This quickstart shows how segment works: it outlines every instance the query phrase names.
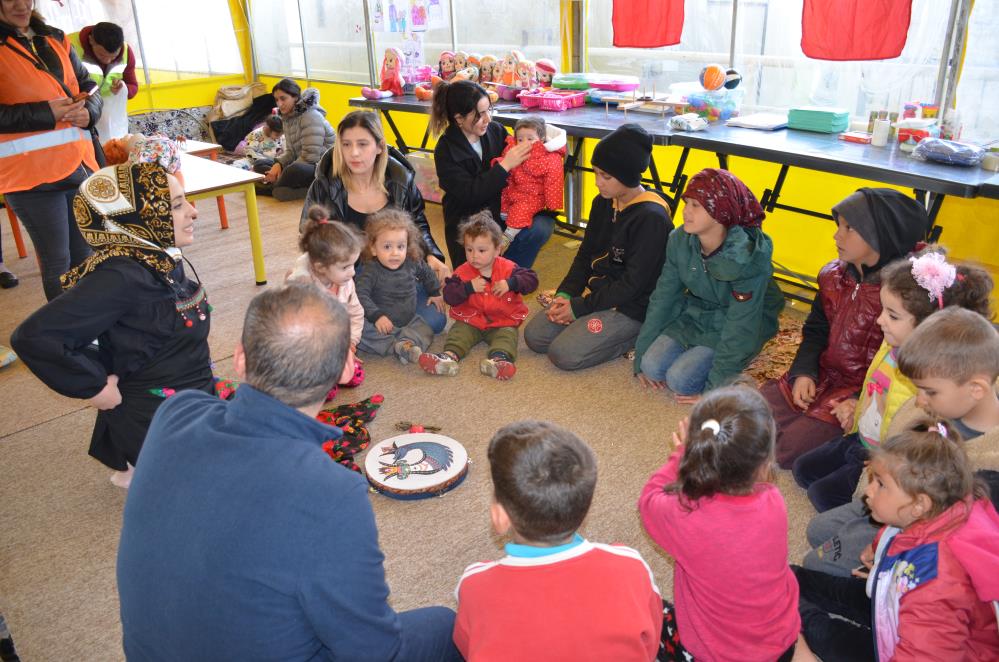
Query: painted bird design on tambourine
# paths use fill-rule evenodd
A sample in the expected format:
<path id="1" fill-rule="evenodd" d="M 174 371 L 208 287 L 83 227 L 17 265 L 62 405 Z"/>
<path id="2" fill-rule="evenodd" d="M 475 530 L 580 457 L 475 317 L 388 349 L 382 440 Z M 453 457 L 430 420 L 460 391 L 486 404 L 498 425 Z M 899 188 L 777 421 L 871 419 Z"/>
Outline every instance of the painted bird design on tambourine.
<path id="1" fill-rule="evenodd" d="M 392 462 L 384 462 L 379 459 L 379 464 L 384 465 L 378 470 L 387 479 L 395 477 L 402 481 L 411 475 L 431 475 L 447 469 L 452 465 L 453 457 L 451 449 L 444 445 L 434 442 L 424 441 L 404 444 L 399 447 L 394 441 L 390 446 L 386 446 L 380 453 L 381 456 L 392 455 Z M 411 452 L 419 452 L 419 459 L 411 462 L 406 459 Z"/>

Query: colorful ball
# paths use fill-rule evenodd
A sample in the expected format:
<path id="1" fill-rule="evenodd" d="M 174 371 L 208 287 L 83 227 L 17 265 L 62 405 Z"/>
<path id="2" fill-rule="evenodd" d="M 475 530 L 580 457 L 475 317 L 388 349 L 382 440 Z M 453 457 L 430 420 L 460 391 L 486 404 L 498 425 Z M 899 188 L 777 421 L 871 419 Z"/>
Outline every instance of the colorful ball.
<path id="1" fill-rule="evenodd" d="M 740 73 L 734 69 L 728 69 L 725 74 L 724 87 L 728 89 L 734 89 L 741 83 L 742 77 Z"/>
<path id="2" fill-rule="evenodd" d="M 711 91 L 721 88 L 726 83 L 726 72 L 724 68 L 719 65 L 708 65 L 702 69 L 699 76 L 699 80 L 704 89 Z"/>

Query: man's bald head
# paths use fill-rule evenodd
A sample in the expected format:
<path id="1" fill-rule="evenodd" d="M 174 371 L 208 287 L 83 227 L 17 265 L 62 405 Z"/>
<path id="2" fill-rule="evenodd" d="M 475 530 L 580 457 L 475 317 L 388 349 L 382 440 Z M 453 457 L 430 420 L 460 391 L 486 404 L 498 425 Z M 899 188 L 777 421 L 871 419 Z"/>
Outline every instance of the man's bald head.
<path id="1" fill-rule="evenodd" d="M 245 357 L 245 382 L 295 409 L 319 403 L 336 383 L 342 372 L 350 342 L 349 318 L 343 306 L 313 285 L 294 282 L 283 287 L 264 291 L 251 301 L 246 313 L 241 343 Z"/>

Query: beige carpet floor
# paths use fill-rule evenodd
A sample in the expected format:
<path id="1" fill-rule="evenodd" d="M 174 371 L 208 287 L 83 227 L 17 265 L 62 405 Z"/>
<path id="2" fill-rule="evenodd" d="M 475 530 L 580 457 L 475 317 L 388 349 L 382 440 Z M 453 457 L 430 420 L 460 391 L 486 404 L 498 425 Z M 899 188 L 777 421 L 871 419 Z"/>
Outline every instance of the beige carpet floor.
<path id="1" fill-rule="evenodd" d="M 485 451 L 490 436 L 503 424 L 523 418 L 547 419 L 571 428 L 591 444 L 599 457 L 599 479 L 594 504 L 582 532 L 592 540 L 633 545 L 648 560 L 664 596 L 673 593 L 671 560 L 649 540 L 640 526 L 635 504 L 645 480 L 666 458 L 669 435 L 688 408 L 639 387 L 625 358 L 578 373 L 562 373 L 522 345 L 517 376 L 502 384 L 478 374 L 477 363 L 485 347 L 475 349 L 456 378 L 435 378 L 390 359 L 369 359 L 367 381 L 358 389 L 344 390 L 338 399 L 348 403 L 380 392 L 386 399 L 370 429 L 375 441 L 392 436 L 399 420 L 435 425 L 465 445 L 472 461 L 469 477 L 460 487 L 440 498 L 412 502 L 372 495 L 394 608 L 403 609 L 434 604 L 454 605 L 454 584 L 467 563 L 502 556 L 502 541 L 491 534 L 488 517 L 490 486 Z M 4 613 L 24 661 L 105 661 L 122 659 L 115 578 L 115 559 L 125 494 L 107 481 L 110 472 L 86 455 L 95 411 L 45 389 L 20 362 L 0 371 L 0 612 Z M 232 347 L 239 333 L 246 304 L 259 289 L 253 283 L 242 196 L 227 197 L 231 229 L 220 231 L 214 204 L 203 200 L 196 244 L 186 252 L 204 282 L 215 310 L 210 342 L 218 374 L 230 375 Z M 19 288 L 0 291 L 0 343 L 6 343 L 16 325 L 44 301 L 34 256 L 18 261 L 6 222 L 2 237 L 7 264 L 22 278 Z M 269 282 L 278 284 L 296 256 L 295 240 L 300 204 L 259 201 Z M 789 506 L 790 559 L 799 561 L 805 550 L 804 527 L 814 511 L 785 471 L 777 479 Z M 536 265 L 543 288 L 555 288 L 574 254 L 577 242 L 555 235 L 542 252 Z M 436 236 L 441 234 L 439 207 L 428 205 Z"/>

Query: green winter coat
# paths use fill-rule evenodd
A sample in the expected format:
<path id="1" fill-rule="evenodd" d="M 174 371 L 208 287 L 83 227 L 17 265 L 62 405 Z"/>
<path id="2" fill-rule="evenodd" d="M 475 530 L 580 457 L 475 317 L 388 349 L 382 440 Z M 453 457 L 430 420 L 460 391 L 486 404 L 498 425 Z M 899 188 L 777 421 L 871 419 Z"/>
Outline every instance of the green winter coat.
<path id="1" fill-rule="evenodd" d="M 686 347 L 705 346 L 712 348 L 715 354 L 704 390 L 718 387 L 743 370 L 778 329 L 778 315 L 784 304 L 784 299 L 772 276 L 772 241 L 761 229 L 735 226 L 730 229 L 721 247 L 708 258 L 702 257 L 698 236 L 688 234 L 680 226 L 669 238 L 664 266 L 648 306 L 646 317 L 636 341 L 635 372 L 639 372 L 643 354 L 660 335 L 667 335 Z"/>

